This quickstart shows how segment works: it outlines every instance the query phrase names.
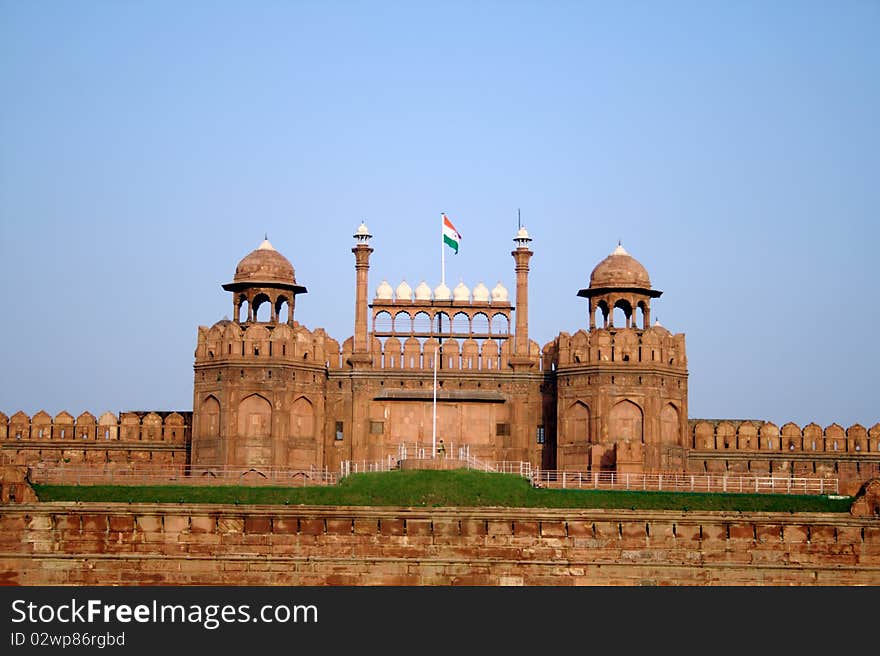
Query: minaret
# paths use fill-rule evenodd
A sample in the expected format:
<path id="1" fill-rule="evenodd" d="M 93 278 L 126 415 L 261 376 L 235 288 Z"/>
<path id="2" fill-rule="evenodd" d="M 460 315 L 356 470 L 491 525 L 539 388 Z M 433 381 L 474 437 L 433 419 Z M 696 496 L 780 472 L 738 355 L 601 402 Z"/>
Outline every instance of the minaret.
<path id="1" fill-rule="evenodd" d="M 372 236 L 369 232 L 366 225 L 362 222 L 353 236 L 356 241 L 356 246 L 351 250 L 355 256 L 356 282 L 356 298 L 354 339 L 352 357 L 352 362 L 369 362 L 369 345 L 367 337 L 368 315 L 368 280 L 369 258 L 373 250 L 368 244 Z"/>
<path id="2" fill-rule="evenodd" d="M 517 248 L 511 253 L 515 260 L 516 286 L 515 333 L 514 346 L 511 361 L 515 368 L 519 365 L 529 364 L 528 306 L 528 283 L 529 261 L 533 254 L 528 245 L 532 240 L 524 227 L 520 227 L 514 240 Z"/>

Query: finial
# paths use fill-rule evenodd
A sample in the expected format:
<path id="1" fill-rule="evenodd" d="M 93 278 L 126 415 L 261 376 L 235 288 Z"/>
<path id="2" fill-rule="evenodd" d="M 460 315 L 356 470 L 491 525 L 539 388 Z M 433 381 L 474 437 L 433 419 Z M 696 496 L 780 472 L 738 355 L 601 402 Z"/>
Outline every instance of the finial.
<path id="1" fill-rule="evenodd" d="M 364 221 L 363 220 L 353 236 L 356 240 L 358 244 L 363 244 L 368 245 L 369 241 L 372 237 Z"/>
<path id="2" fill-rule="evenodd" d="M 268 235 L 266 231 L 264 234 L 264 239 L 268 241 Z"/>

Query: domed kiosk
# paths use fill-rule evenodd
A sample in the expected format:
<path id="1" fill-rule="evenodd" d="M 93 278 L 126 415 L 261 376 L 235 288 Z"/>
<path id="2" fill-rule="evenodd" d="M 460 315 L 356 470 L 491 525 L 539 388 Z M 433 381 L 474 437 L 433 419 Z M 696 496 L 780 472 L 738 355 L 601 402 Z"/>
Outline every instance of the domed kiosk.
<path id="1" fill-rule="evenodd" d="M 613 310 L 619 307 L 625 314 L 627 328 L 636 327 L 636 311 L 641 309 L 642 317 L 641 328 L 648 328 L 650 324 L 650 299 L 661 297 L 662 291 L 652 289 L 649 274 L 645 267 L 619 244 L 613 252 L 596 265 L 591 274 L 589 287 L 578 291 L 578 296 L 589 299 L 590 330 L 596 330 L 596 309 L 601 310 L 603 317 L 603 328 L 614 328 L 613 317 Z"/>
<path id="2" fill-rule="evenodd" d="M 266 237 L 259 247 L 244 257 L 237 265 L 233 281 L 222 285 L 223 289 L 233 293 L 233 317 L 240 323 L 257 322 L 257 314 L 263 303 L 269 303 L 271 308 L 270 323 L 277 323 L 285 302 L 289 307 L 287 323 L 293 325 L 295 295 L 308 292 L 306 288 L 297 284 L 294 269 L 290 261 L 275 249 Z M 241 319 L 241 306 L 247 303 L 247 312 L 245 320 Z"/>

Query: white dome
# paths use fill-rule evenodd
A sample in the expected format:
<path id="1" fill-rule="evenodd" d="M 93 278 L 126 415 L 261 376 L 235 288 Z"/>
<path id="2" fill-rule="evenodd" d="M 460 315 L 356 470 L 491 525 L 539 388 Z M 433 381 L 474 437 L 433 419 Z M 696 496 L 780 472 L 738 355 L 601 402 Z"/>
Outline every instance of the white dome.
<path id="1" fill-rule="evenodd" d="M 470 290 L 462 281 L 453 289 L 453 300 L 461 302 L 468 302 L 470 299 Z"/>
<path id="2" fill-rule="evenodd" d="M 392 300 L 393 293 L 393 289 L 387 280 L 383 280 L 376 290 L 376 299 L 381 300 Z"/>
<path id="3" fill-rule="evenodd" d="M 491 295 L 492 302 L 509 302 L 509 294 L 507 288 L 502 285 L 500 281 L 492 290 Z"/>
<path id="4" fill-rule="evenodd" d="M 431 301 L 431 289 L 424 280 L 415 288 L 415 300 L 420 301 Z"/>
<path id="5" fill-rule="evenodd" d="M 411 301 L 413 294 L 412 289 L 404 279 L 397 288 L 396 293 L 396 297 L 398 301 L 402 300 L 406 300 Z"/>
<path id="6" fill-rule="evenodd" d="M 474 289 L 472 293 L 474 302 L 487 303 L 489 302 L 490 294 L 489 290 L 481 280 Z"/>
<path id="7" fill-rule="evenodd" d="M 442 282 L 434 291 L 434 300 L 440 301 L 443 300 L 451 300 L 451 292 L 449 288 Z"/>

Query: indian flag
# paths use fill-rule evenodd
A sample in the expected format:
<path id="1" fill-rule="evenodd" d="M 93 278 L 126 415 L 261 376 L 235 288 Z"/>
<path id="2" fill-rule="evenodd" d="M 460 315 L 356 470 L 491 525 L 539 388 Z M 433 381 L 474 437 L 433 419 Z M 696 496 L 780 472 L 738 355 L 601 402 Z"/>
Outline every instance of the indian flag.
<path id="1" fill-rule="evenodd" d="M 460 234 L 448 218 L 445 213 L 442 213 L 443 224 L 442 226 L 443 242 L 454 250 L 456 254 L 458 253 L 459 245 L 461 238 L 462 238 Z"/>

